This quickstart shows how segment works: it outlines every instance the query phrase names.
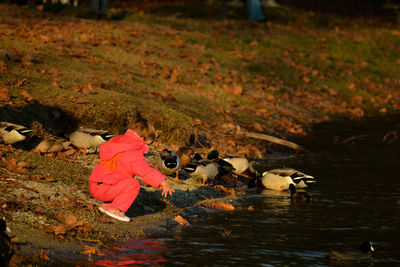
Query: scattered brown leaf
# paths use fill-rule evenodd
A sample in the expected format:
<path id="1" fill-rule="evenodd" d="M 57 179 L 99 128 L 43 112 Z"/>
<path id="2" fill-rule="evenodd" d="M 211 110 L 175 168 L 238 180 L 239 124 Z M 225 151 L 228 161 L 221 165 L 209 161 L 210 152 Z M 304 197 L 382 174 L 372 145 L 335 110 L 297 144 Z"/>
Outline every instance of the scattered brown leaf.
<path id="1" fill-rule="evenodd" d="M 231 211 L 235 210 L 235 207 L 233 205 L 225 203 L 220 202 L 216 202 L 209 205 L 211 206 L 209 207 L 214 208 L 218 210 L 225 211 Z"/>
<path id="2" fill-rule="evenodd" d="M 0 87 L 0 101 L 6 102 L 10 101 L 9 93 L 8 89 L 4 87 Z"/>
<path id="3" fill-rule="evenodd" d="M 213 186 L 215 189 L 219 191 L 227 194 L 233 196 L 237 193 L 236 192 L 233 188 L 229 188 L 229 189 L 222 185 L 217 185 Z"/>
<path id="4" fill-rule="evenodd" d="M 48 260 L 48 261 L 52 259 L 47 255 L 49 254 L 45 253 L 43 249 L 41 249 L 39 257 L 41 258 L 39 259 Z"/>
<path id="5" fill-rule="evenodd" d="M 176 215 L 178 216 L 175 216 L 173 220 L 177 222 L 181 225 L 189 225 L 189 222 L 181 216 L 180 215 Z"/>
<path id="6" fill-rule="evenodd" d="M 22 161 L 17 163 L 15 159 L 13 158 L 11 158 L 7 160 L 4 158 L 1 159 L 3 164 L 6 165 L 7 169 L 12 172 L 17 173 L 25 173 L 27 170 L 24 168 L 30 165 L 28 164 L 30 163 Z"/>
<path id="7" fill-rule="evenodd" d="M 31 103 L 34 99 L 27 91 L 23 90 L 24 91 L 20 92 L 20 96 L 21 94 L 24 98 L 25 96 L 25 101 L 29 103 Z"/>
<path id="8" fill-rule="evenodd" d="M 7 73 L 8 73 L 9 69 L 5 62 L 2 60 L 0 60 L 0 72 Z"/>
<path id="9" fill-rule="evenodd" d="M 24 84 L 28 82 L 26 78 L 22 79 L 21 81 L 17 81 L 16 86 L 17 87 L 19 87 Z"/>
<path id="10" fill-rule="evenodd" d="M 21 59 L 21 61 L 23 65 L 23 66 L 28 67 L 34 66 L 33 65 L 32 58 L 29 54 L 25 54 Z"/>
<path id="11" fill-rule="evenodd" d="M 83 243 L 84 248 L 83 251 L 79 252 L 82 254 L 89 254 L 101 256 L 105 256 L 105 254 L 101 253 L 100 254 L 100 250 L 98 246 L 92 246 L 84 245 Z"/>
<path id="12" fill-rule="evenodd" d="M 44 225 L 39 226 L 39 229 L 42 230 L 47 233 L 54 234 L 56 238 L 63 239 L 66 237 L 68 231 L 76 230 L 75 231 L 75 232 L 83 234 L 85 236 L 90 236 L 91 234 L 91 228 L 89 224 L 84 220 L 78 220 L 76 216 L 71 213 L 65 218 L 61 215 L 57 216 L 57 218 L 62 222 L 57 225 L 44 226 Z"/>
<path id="13" fill-rule="evenodd" d="M 77 92 L 78 92 L 85 94 L 97 94 L 97 93 L 92 86 L 92 85 L 93 84 L 89 83 L 85 85 L 77 85 L 74 90 Z"/>
<path id="14" fill-rule="evenodd" d="M 264 132 L 264 128 L 258 123 L 256 121 L 253 125 L 254 129 L 259 132 Z"/>

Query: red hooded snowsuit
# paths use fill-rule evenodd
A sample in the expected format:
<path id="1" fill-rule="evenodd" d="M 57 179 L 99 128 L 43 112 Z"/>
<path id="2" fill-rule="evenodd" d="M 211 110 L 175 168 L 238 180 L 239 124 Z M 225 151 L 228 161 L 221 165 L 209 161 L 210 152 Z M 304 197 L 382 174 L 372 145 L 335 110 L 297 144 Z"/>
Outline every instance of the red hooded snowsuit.
<path id="1" fill-rule="evenodd" d="M 134 178 L 135 175 L 140 176 L 146 183 L 158 189 L 160 185 L 167 178 L 157 170 L 152 168 L 145 160 L 144 154 L 148 152 L 148 145 L 135 131 L 128 129 L 124 135 L 116 136 L 100 146 L 100 161 L 94 168 L 89 178 L 89 191 L 98 200 L 105 202 L 111 201 L 111 207 L 126 212 L 138 195 L 140 188 L 140 184 L 138 180 Z"/>

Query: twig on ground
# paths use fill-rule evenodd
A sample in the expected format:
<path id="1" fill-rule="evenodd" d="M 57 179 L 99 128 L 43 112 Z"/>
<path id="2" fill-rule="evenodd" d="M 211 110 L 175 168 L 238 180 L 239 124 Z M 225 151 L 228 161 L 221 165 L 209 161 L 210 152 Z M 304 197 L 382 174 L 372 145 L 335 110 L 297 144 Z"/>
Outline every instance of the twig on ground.
<path id="1" fill-rule="evenodd" d="M 281 145 L 291 148 L 297 151 L 301 151 L 305 150 L 301 146 L 289 141 L 279 138 L 269 135 L 252 132 L 244 131 L 239 128 L 238 127 L 237 134 L 242 134 L 248 137 L 263 140 L 264 140 Z"/>

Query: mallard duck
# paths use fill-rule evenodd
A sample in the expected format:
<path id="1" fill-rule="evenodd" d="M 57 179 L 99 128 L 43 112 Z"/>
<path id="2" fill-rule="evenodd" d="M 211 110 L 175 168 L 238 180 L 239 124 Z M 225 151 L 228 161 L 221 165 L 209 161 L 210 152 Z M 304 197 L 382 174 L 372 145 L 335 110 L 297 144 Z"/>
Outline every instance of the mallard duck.
<path id="1" fill-rule="evenodd" d="M 71 141 L 69 141 L 63 138 L 55 136 L 50 135 L 46 135 L 43 139 L 33 150 L 34 152 L 45 153 L 53 153 L 61 151 L 66 147 L 71 144 Z"/>
<path id="2" fill-rule="evenodd" d="M 160 169 L 167 175 L 171 175 L 176 172 L 176 178 L 178 175 L 178 170 L 180 166 L 180 159 L 178 155 L 175 151 L 165 149 L 159 153 L 158 156 L 157 163 Z"/>
<path id="3" fill-rule="evenodd" d="M 10 260 L 14 253 L 14 250 L 13 245 L 7 233 L 11 233 L 10 229 L 8 228 L 4 219 L 0 219 L 0 266 L 8 266 Z"/>
<path id="4" fill-rule="evenodd" d="M 358 250 L 352 249 L 354 250 L 340 250 L 342 251 L 336 250 L 330 251 L 329 256 L 328 254 L 329 259 L 339 261 L 364 261 L 369 260 L 372 255 L 371 252 L 375 250 L 374 249 L 371 242 L 369 241 L 365 241 L 360 245 L 360 249 Z"/>
<path id="5" fill-rule="evenodd" d="M 311 195 L 306 192 L 297 192 L 294 184 L 290 184 L 289 187 L 290 193 L 291 191 L 290 199 L 293 201 L 304 201 L 309 202 L 311 199 Z"/>
<path id="6" fill-rule="evenodd" d="M 307 187 L 310 183 L 315 183 L 314 177 L 303 173 L 297 170 L 288 168 L 281 169 L 274 169 L 263 173 L 261 177 L 256 180 L 256 183 L 259 188 L 263 188 L 275 190 L 285 190 L 289 189 L 289 184 L 294 184 L 296 188 L 303 188 Z"/>
<path id="7" fill-rule="evenodd" d="M 192 162 L 183 166 L 183 170 L 189 174 L 196 179 L 200 179 L 203 181 L 201 182 L 204 186 L 206 180 L 210 180 L 215 178 L 219 173 L 219 169 L 217 164 L 215 162 L 205 159 L 200 160 L 195 162 Z"/>
<path id="8" fill-rule="evenodd" d="M 69 135 L 69 139 L 74 146 L 84 150 L 86 155 L 86 153 L 87 149 L 91 149 L 92 148 L 96 149 L 97 148 L 102 144 L 106 142 L 114 136 L 109 132 L 106 130 L 99 130 L 87 128 L 81 128 L 76 131 L 72 133 Z"/>
<path id="9" fill-rule="evenodd" d="M 185 165 L 191 162 L 192 162 L 194 156 L 194 152 L 192 148 L 188 147 L 180 147 L 177 153 L 180 159 L 180 168 L 181 168 Z"/>
<path id="10" fill-rule="evenodd" d="M 4 143 L 7 144 L 11 144 L 25 140 L 27 136 L 32 130 L 24 126 L 10 123 L 6 122 L 0 122 L 0 136 Z"/>
<path id="11" fill-rule="evenodd" d="M 217 150 L 213 150 L 208 153 L 207 158 L 207 159 L 211 160 L 218 159 L 218 158 L 223 160 L 227 162 L 232 165 L 234 169 L 233 172 L 238 175 L 241 175 L 255 178 L 260 175 L 257 173 L 246 158 L 240 155 L 224 154 L 220 154 Z"/>

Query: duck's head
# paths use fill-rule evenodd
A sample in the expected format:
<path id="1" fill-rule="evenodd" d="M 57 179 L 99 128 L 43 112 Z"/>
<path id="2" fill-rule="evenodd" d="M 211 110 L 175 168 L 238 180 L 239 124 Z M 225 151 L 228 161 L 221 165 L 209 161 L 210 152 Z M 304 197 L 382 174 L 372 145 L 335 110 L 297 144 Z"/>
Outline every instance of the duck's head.
<path id="1" fill-rule="evenodd" d="M 219 155 L 218 151 L 216 150 L 212 150 L 208 153 L 207 158 L 207 159 L 211 160 L 218 159 Z"/>
<path id="2" fill-rule="evenodd" d="M 372 245 L 372 242 L 368 241 L 363 242 L 360 246 L 360 249 L 362 252 L 367 253 L 373 251 L 374 251 L 374 249 Z"/>

